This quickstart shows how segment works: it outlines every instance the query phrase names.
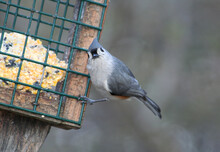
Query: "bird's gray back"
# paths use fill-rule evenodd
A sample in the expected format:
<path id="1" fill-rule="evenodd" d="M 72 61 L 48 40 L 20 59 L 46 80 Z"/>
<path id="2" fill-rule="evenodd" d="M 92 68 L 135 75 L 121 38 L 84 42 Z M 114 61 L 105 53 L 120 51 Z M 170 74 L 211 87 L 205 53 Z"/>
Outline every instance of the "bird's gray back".
<path id="1" fill-rule="evenodd" d="M 108 80 L 109 89 L 111 90 L 111 94 L 114 95 L 129 96 L 142 97 L 146 95 L 146 93 L 140 86 L 138 82 L 135 78 L 135 77 L 129 68 L 121 61 L 115 57 L 113 57 L 114 68 L 112 72 L 111 76 Z"/>

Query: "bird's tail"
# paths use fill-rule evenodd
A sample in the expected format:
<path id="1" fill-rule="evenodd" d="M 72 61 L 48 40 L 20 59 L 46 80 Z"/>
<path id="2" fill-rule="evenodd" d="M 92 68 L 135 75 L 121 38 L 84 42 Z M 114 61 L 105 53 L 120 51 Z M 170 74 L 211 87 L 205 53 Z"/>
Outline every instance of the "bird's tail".
<path id="1" fill-rule="evenodd" d="M 146 95 L 144 98 L 142 97 L 143 98 L 139 97 L 138 99 L 143 102 L 145 106 L 146 106 L 157 116 L 161 119 L 162 117 L 160 107 L 151 99 Z"/>

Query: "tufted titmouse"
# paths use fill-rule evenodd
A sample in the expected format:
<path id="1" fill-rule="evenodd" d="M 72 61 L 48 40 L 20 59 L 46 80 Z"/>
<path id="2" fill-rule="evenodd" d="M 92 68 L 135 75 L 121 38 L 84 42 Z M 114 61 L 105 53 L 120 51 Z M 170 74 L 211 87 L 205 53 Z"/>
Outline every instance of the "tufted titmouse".
<path id="1" fill-rule="evenodd" d="M 79 99 L 84 103 L 88 103 L 93 104 L 91 103 L 99 102 L 108 101 L 108 99 L 112 100 L 117 99 L 127 99 L 131 97 L 135 97 L 139 100 L 143 102 L 154 114 L 160 118 L 161 118 L 161 111 L 159 106 L 152 100 L 148 97 L 146 92 L 141 88 L 138 82 L 135 78 L 133 74 L 127 66 L 121 61 L 117 58 L 113 56 L 105 49 L 100 45 L 97 39 L 98 38 L 95 38 L 89 48 L 88 53 L 88 61 L 87 68 L 89 72 L 91 79 L 92 82 L 96 89 L 101 92 L 102 96 L 107 97 L 103 99 L 94 100 L 84 96 L 80 96 Z"/>

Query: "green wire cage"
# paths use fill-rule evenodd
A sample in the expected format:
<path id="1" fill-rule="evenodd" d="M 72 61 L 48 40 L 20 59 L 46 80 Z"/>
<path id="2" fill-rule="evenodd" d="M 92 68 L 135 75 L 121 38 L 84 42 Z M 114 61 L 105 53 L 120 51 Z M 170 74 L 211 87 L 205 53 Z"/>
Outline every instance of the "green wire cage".
<path id="1" fill-rule="evenodd" d="M 6 110 L 45 121 L 52 125 L 65 129 L 80 128 L 85 108 L 85 104 L 81 104 L 78 100 L 78 95 L 88 95 L 90 83 L 90 78 L 86 69 L 87 60 L 87 56 L 86 52 L 90 44 L 95 37 L 100 37 L 107 8 L 108 0 L 27 0 L 0 0 L 0 31 L 1 35 L 0 40 L 0 55 L 9 57 L 20 61 L 16 68 L 18 69 L 15 79 L 11 79 L 0 75 L 0 81 L 6 84 L 10 83 L 14 86 L 6 88 L 0 86 L 0 109 Z M 33 63 L 42 66 L 42 78 L 46 75 L 45 70 L 48 67 L 62 71 L 65 73 L 63 80 L 57 84 L 54 88 L 46 88 L 42 86 L 42 79 L 37 85 L 23 82 L 19 79 L 22 69 L 25 62 Z M 25 36 L 23 50 L 21 55 L 17 55 L 6 51 L 2 51 L 2 47 L 5 46 L 4 41 L 7 33 L 17 33 Z M 40 40 L 47 51 L 43 62 L 38 61 L 27 57 L 25 55 L 29 37 L 33 38 L 35 40 Z M 48 61 L 49 51 L 53 51 L 59 59 L 65 61 L 66 64 L 66 68 L 49 64 Z M 19 89 L 20 86 L 31 88 L 37 92 L 34 94 L 27 91 L 22 93 Z"/>

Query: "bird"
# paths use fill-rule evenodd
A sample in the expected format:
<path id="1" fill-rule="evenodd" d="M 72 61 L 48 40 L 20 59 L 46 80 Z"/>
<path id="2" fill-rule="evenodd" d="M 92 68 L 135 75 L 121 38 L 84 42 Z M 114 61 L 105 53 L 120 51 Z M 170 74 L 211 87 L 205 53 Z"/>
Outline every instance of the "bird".
<path id="1" fill-rule="evenodd" d="M 111 54 L 98 42 L 97 38 L 95 38 L 89 47 L 88 52 L 88 59 L 87 68 L 93 85 L 100 93 L 104 98 L 95 100 L 89 98 L 85 96 L 79 96 L 79 100 L 83 103 L 87 103 L 92 104 L 98 102 L 102 102 L 112 100 L 125 100 L 129 98 L 134 97 L 141 101 L 147 107 L 157 116 L 161 119 L 162 117 L 160 108 L 152 99 L 147 96 L 147 92 L 143 89 L 141 87 L 138 81 L 134 75 L 128 67 L 120 60 Z"/>

